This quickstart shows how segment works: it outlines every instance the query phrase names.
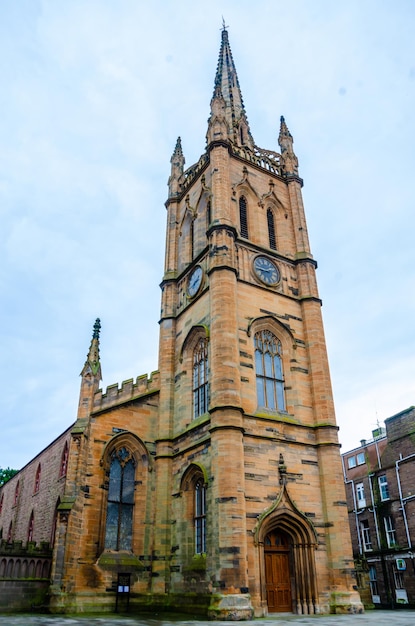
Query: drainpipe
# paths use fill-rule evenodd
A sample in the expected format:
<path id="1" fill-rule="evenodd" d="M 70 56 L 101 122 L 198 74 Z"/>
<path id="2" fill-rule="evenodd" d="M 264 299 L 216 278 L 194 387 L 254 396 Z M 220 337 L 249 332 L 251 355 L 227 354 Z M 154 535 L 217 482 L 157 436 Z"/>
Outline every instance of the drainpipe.
<path id="1" fill-rule="evenodd" d="M 373 509 L 374 518 L 376 533 L 378 549 L 381 550 L 380 539 L 378 524 L 376 509 L 373 492 L 372 482 L 372 478 L 376 475 L 372 473 L 373 474 L 369 474 L 369 483 L 371 496 L 371 500 Z"/>
<path id="2" fill-rule="evenodd" d="M 377 456 L 378 464 L 378 468 L 380 469 L 382 468 L 380 455 L 379 452 L 378 443 L 376 439 L 375 441 L 375 445 Z"/>
<path id="3" fill-rule="evenodd" d="M 406 457 L 402 458 L 402 455 L 400 455 L 400 459 L 395 462 L 396 470 L 397 481 L 401 506 L 401 509 L 403 516 L 405 527 L 408 545 L 409 549 L 412 546 L 411 541 L 407 519 L 406 511 L 405 507 L 406 505 L 406 501 L 413 498 L 413 496 L 407 498 L 403 498 L 400 477 L 399 470 L 400 472 L 399 464 L 410 459 L 415 457 L 415 453 Z"/>

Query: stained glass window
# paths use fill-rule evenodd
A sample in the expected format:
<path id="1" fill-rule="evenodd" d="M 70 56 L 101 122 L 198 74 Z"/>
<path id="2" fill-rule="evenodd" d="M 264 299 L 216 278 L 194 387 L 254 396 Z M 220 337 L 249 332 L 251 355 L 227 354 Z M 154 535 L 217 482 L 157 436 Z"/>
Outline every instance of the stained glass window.
<path id="1" fill-rule="evenodd" d="M 129 451 L 124 447 L 113 452 L 111 458 L 108 493 L 106 526 L 105 543 L 106 548 L 112 550 L 131 550 L 132 546 L 132 538 L 134 495 L 135 473 L 135 463 Z"/>

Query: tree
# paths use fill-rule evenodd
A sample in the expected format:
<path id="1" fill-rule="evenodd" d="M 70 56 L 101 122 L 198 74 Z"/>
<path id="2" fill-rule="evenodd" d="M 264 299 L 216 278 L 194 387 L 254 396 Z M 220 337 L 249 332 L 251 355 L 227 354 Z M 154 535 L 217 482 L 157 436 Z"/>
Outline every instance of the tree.
<path id="1" fill-rule="evenodd" d="M 0 468 L 0 487 L 3 485 L 15 475 L 18 471 L 19 470 L 12 469 L 8 467 L 4 469 Z"/>

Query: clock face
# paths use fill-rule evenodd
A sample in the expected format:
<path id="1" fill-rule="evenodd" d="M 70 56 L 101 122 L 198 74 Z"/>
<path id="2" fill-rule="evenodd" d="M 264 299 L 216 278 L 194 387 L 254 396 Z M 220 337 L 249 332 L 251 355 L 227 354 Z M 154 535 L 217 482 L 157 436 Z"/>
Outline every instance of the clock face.
<path id="1" fill-rule="evenodd" d="M 261 281 L 268 285 L 274 285 L 278 283 L 280 279 L 280 275 L 279 271 L 277 267 L 271 260 L 264 256 L 257 256 L 254 260 L 253 264 L 253 268 L 256 275 Z"/>
<path id="2" fill-rule="evenodd" d="M 190 275 L 189 280 L 188 278 L 187 292 L 190 297 L 194 297 L 200 289 L 202 282 L 203 275 L 203 271 L 200 266 L 196 266 Z"/>

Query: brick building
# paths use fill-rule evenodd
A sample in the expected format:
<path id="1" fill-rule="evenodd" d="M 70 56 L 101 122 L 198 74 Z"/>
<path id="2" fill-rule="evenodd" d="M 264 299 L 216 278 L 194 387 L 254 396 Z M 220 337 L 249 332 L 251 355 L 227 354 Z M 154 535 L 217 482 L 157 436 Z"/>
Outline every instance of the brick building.
<path id="1" fill-rule="evenodd" d="M 380 428 L 373 432 L 373 439 L 369 441 L 362 440 L 360 447 L 343 454 L 343 459 L 348 507 L 354 555 L 362 600 L 366 605 L 384 608 L 395 608 L 401 605 L 415 605 L 415 445 L 414 441 L 415 425 L 415 407 L 411 407 L 385 420 L 385 428 Z"/>
<path id="2" fill-rule="evenodd" d="M 54 537 L 49 590 L 51 611 L 112 610 L 122 594 L 129 594 L 130 608 L 153 607 L 203 612 L 215 619 L 244 619 L 279 611 L 299 613 L 354 612 L 363 609 L 356 589 L 341 462 L 314 261 L 310 250 L 293 139 L 282 116 L 279 137 L 280 153 L 255 146 L 247 118 L 227 34 L 223 29 L 205 150 L 197 163 L 186 170 L 180 138 L 173 153 L 168 187 L 165 265 L 162 289 L 158 372 L 100 391 L 99 320 L 96 324 L 82 376 L 77 422 L 56 442 L 2 488 L 5 503 L 0 518 L 7 546 L 28 539 L 28 523 L 32 523 L 33 540 Z M 55 504 L 41 533 L 38 528 L 40 512 L 28 497 L 8 532 L 13 513 L 13 496 L 17 483 L 34 485 L 37 463 L 42 467 L 38 503 L 43 499 L 43 466 L 53 453 L 58 461 L 68 439 L 68 455 L 64 479 L 59 464 L 51 472 L 51 479 L 62 488 L 47 505 Z"/>

